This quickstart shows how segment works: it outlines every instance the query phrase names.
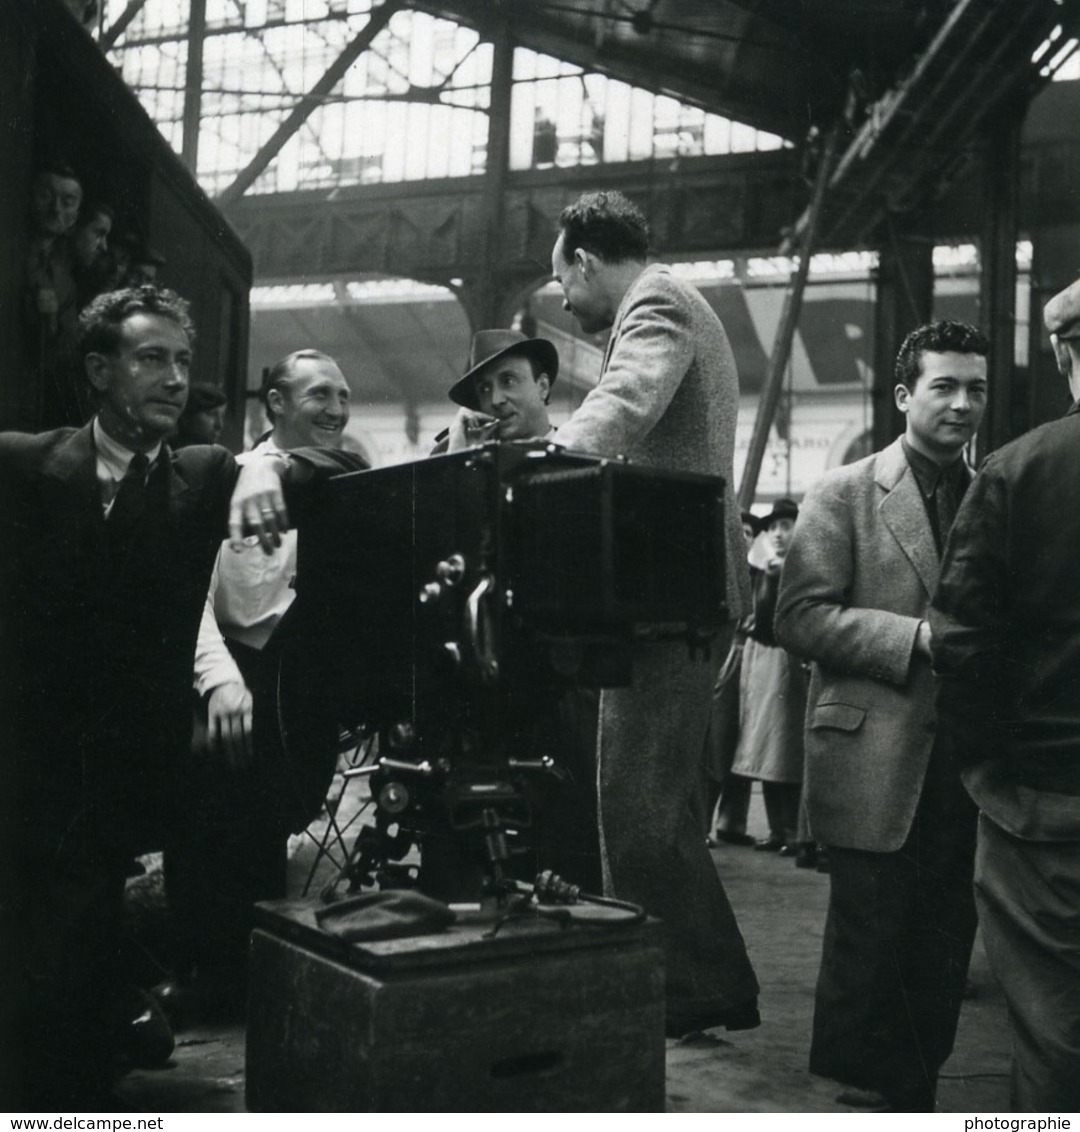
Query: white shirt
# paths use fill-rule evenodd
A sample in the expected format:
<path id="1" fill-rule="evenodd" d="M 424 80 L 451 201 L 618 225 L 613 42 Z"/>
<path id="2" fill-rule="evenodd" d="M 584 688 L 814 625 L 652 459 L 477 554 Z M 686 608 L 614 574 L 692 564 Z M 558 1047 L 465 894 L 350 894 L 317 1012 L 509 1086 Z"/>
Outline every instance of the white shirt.
<path id="1" fill-rule="evenodd" d="M 120 483 L 126 474 L 131 461 L 135 453 L 108 435 L 99 423 L 99 419 L 95 416 L 92 425 L 92 437 L 96 454 L 96 473 L 104 512 L 107 518 L 119 488 Z M 160 441 L 153 449 L 146 453 L 152 466 L 157 459 L 162 447 Z"/>
<path id="2" fill-rule="evenodd" d="M 216 559 L 200 626 L 195 655 L 194 688 L 202 697 L 225 683 L 244 681 L 225 643 L 225 637 L 255 649 L 264 647 L 272 632 L 294 599 L 293 585 L 296 571 L 297 537 L 295 529 L 283 533 L 281 546 L 268 555 L 259 546 L 256 536 L 245 537 L 242 551 L 235 551 L 224 540 Z M 251 451 L 237 456 L 236 461 L 241 466 L 268 454 L 279 454 L 281 450 L 268 438 Z"/>

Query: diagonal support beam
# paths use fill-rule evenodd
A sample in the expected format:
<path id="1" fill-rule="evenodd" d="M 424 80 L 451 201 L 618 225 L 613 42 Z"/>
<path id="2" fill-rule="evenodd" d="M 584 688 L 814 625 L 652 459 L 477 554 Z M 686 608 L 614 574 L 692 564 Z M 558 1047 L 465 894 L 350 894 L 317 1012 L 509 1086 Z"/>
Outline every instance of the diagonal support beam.
<path id="1" fill-rule="evenodd" d="M 147 0 L 130 0 L 124 10 L 108 29 L 101 34 L 99 41 L 99 46 L 103 52 L 107 52 L 116 42 L 126 29 L 146 5 Z"/>
<path id="2" fill-rule="evenodd" d="M 816 242 L 817 230 L 826 188 L 833 167 L 841 123 L 836 123 L 828 132 L 819 164 L 808 214 L 809 220 L 803 232 L 798 264 L 789 283 L 761 395 L 739 493 L 739 504 L 742 509 L 749 509 L 753 501 L 769 434 L 778 406 L 807 282 L 810 259 Z"/>
<path id="3" fill-rule="evenodd" d="M 377 35 L 387 26 L 394 14 L 404 6 L 404 0 L 384 0 L 383 4 L 372 12 L 367 24 L 342 52 L 310 90 L 301 97 L 296 106 L 233 182 L 215 198 L 221 207 L 226 207 L 243 195 L 281 150 L 288 140 L 299 130 L 322 101 L 344 77 L 351 66 L 370 46 Z"/>

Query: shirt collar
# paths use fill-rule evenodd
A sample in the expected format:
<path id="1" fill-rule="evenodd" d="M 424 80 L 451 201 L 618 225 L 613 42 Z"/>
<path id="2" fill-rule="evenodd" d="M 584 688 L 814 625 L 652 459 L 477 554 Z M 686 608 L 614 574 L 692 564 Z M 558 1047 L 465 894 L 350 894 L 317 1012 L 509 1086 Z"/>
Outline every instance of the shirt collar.
<path id="1" fill-rule="evenodd" d="M 251 449 L 251 453 L 268 454 L 278 454 L 285 455 L 284 451 L 277 446 L 271 434 Z"/>
<path id="2" fill-rule="evenodd" d="M 946 465 L 940 465 L 912 447 L 904 436 L 902 442 L 903 450 L 923 496 L 927 498 L 932 496 L 943 476 L 957 477 L 968 469 L 961 451 L 955 460 Z"/>
<path id="3" fill-rule="evenodd" d="M 126 473 L 131 460 L 135 453 L 108 435 L 100 424 L 99 418 L 95 416 L 92 426 L 92 435 L 97 457 L 99 477 L 119 482 Z M 155 462 L 162 448 L 160 440 L 157 445 L 145 454 L 151 465 Z"/>

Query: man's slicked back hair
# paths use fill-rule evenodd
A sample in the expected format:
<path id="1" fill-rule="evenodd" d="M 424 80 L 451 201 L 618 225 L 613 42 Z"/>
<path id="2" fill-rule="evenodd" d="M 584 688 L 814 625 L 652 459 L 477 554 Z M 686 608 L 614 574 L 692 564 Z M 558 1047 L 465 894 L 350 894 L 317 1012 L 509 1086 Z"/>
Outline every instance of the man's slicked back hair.
<path id="1" fill-rule="evenodd" d="M 78 349 L 80 358 L 85 359 L 89 353 L 107 354 L 115 351 L 121 342 L 123 323 L 133 315 L 141 313 L 156 315 L 171 319 L 186 333 L 190 344 L 194 345 L 195 331 L 190 315 L 188 302 L 171 290 L 151 285 L 144 285 L 102 293 L 94 298 L 79 315 Z"/>
<path id="2" fill-rule="evenodd" d="M 340 370 L 338 362 L 328 354 L 312 348 L 306 348 L 294 351 L 282 358 L 272 366 L 264 370 L 259 395 L 271 424 L 276 423 L 276 415 L 270 407 L 268 397 L 272 390 L 282 391 L 293 377 L 298 361 L 309 360 L 328 362 Z"/>
<path id="3" fill-rule="evenodd" d="M 647 256 L 650 232 L 642 210 L 619 191 L 602 191 L 584 194 L 574 203 L 566 207 L 560 215 L 559 222 L 563 240 L 562 253 L 569 262 L 578 247 L 597 255 L 607 262 L 617 263 L 629 260 L 644 260 Z"/>
<path id="4" fill-rule="evenodd" d="M 938 320 L 918 327 L 908 334 L 901 345 L 895 365 L 895 381 L 913 391 L 922 370 L 921 354 L 928 352 L 937 353 L 950 352 L 988 357 L 991 343 L 985 334 L 970 324 L 952 320 Z"/>

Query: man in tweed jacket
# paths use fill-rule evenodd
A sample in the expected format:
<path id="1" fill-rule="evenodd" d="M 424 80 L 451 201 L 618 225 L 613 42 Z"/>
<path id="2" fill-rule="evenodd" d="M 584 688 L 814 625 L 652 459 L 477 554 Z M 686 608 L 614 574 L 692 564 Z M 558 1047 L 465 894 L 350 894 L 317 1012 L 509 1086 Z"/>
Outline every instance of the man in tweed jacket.
<path id="1" fill-rule="evenodd" d="M 726 579 L 730 624 L 724 640 L 714 643 L 710 659 L 692 658 L 683 643 L 648 643 L 635 649 L 632 686 L 602 693 L 598 751 L 601 836 L 606 892 L 638 903 L 663 921 L 666 959 L 667 1030 L 671 1036 L 718 1026 L 741 1030 L 758 1024 L 758 985 L 733 914 L 702 836 L 704 809 L 701 754 L 709 717 L 711 688 L 735 622 L 749 607 L 743 536 L 730 485 L 739 390 L 733 355 L 724 328 L 702 296 L 661 264 L 645 265 L 649 229 L 640 211 L 619 193 L 592 193 L 563 211 L 552 259 L 554 273 L 564 289 L 565 304 L 588 334 L 612 328 L 598 384 L 558 433 L 558 442 L 570 449 L 607 457 L 624 455 L 643 465 L 722 476 L 726 483 Z"/>
<path id="2" fill-rule="evenodd" d="M 903 341 L 896 364 L 896 404 L 906 419 L 904 436 L 860 462 L 833 470 L 807 494 L 783 570 L 775 620 L 779 644 L 812 664 L 805 734 L 806 763 L 804 791 L 812 837 L 830 848 L 830 896 L 815 1003 L 810 1070 L 868 1093 L 841 1093 L 846 1103 L 885 1104 L 894 1111 L 933 1111 L 939 1070 L 952 1049 L 975 928 L 972 880 L 976 812 L 964 793 L 944 739 L 936 730 L 927 612 L 938 578 L 941 552 L 958 505 L 972 477 L 962 452 L 977 428 L 986 404 L 988 341 L 976 328 L 946 320 L 917 328 Z"/>

